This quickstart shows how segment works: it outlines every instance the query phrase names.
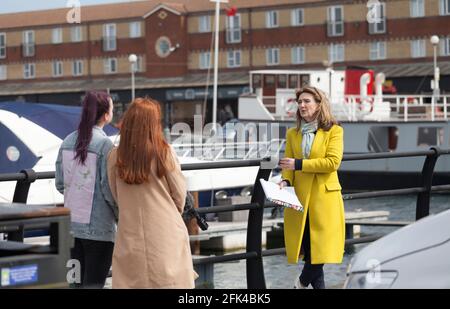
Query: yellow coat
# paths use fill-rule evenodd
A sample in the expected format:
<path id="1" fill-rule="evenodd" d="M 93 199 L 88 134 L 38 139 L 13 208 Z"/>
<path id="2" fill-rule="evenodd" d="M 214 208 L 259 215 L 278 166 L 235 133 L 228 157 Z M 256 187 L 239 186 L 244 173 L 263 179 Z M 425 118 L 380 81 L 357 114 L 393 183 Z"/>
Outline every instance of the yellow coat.
<path id="1" fill-rule="evenodd" d="M 345 225 L 344 206 L 337 171 L 341 163 L 343 152 L 343 128 L 335 124 L 328 132 L 319 128 L 314 139 L 309 159 L 303 159 L 301 149 L 302 134 L 293 127 L 287 131 L 285 157 L 303 160 L 301 171 L 283 170 L 282 175 L 283 179 L 289 180 L 294 187 L 297 195 L 304 208 L 304 213 L 286 207 L 284 213 L 284 236 L 288 263 L 296 264 L 298 262 L 307 213 L 309 212 L 311 247 L 311 264 L 341 263 L 343 258 L 345 238 Z"/>

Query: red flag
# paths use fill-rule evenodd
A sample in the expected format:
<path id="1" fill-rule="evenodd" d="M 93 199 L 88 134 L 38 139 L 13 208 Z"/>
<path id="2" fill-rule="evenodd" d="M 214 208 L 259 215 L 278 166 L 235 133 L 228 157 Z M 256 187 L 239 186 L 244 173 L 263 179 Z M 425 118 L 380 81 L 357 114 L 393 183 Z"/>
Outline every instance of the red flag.
<path id="1" fill-rule="evenodd" d="M 226 8 L 226 13 L 228 17 L 230 17 L 235 16 L 237 12 L 237 8 L 233 6 L 232 7 Z"/>

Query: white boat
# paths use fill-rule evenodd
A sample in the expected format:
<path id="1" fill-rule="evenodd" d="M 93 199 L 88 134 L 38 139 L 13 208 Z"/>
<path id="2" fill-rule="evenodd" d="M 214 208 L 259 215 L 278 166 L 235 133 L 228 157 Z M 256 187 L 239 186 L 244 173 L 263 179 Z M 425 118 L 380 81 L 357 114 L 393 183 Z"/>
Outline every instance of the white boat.
<path id="1" fill-rule="evenodd" d="M 243 123 L 265 123 L 278 129 L 280 138 L 284 136 L 287 128 L 295 126 L 295 114 L 297 107 L 295 100 L 295 90 L 305 84 L 317 87 L 328 93 L 333 113 L 344 129 L 344 153 L 355 154 L 379 152 L 395 152 L 426 150 L 432 147 L 450 148 L 450 128 L 449 115 L 450 95 L 383 95 L 384 74 L 380 73 L 376 75 L 371 71 L 352 68 L 347 70 L 336 71 L 268 70 L 250 72 L 250 85 L 251 93 L 240 96 L 238 107 L 239 120 Z M 421 174 L 424 157 L 415 157 L 411 158 L 389 159 L 343 162 L 339 172 L 343 187 L 348 190 L 382 189 L 421 186 Z M 450 157 L 444 156 L 439 158 L 435 169 L 434 184 L 443 184 L 450 183 Z"/>

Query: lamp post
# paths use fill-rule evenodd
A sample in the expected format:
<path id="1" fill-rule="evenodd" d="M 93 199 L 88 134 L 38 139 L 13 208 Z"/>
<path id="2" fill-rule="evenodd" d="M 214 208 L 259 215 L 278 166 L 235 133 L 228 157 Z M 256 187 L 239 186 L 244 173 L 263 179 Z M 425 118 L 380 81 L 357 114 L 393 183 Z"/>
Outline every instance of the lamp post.
<path id="1" fill-rule="evenodd" d="M 434 76 L 432 84 L 433 91 L 432 102 L 432 109 L 431 113 L 432 117 L 432 120 L 434 120 L 435 105 L 436 105 L 438 97 L 440 93 L 439 84 L 439 76 L 440 74 L 439 69 L 437 66 L 437 47 L 439 43 L 439 38 L 437 35 L 433 35 L 430 39 L 431 44 L 433 45 L 434 59 Z"/>
<path id="2" fill-rule="evenodd" d="M 325 60 L 322 63 L 326 68 L 327 73 L 328 71 L 329 77 L 329 97 L 331 103 L 332 93 L 332 74 L 334 73 L 333 66 L 333 62 L 328 60 Z"/>
<path id="3" fill-rule="evenodd" d="M 132 97 L 131 101 L 133 102 L 135 98 L 135 68 L 137 61 L 138 60 L 136 55 L 135 54 L 131 54 L 128 59 L 130 63 L 131 71 L 131 97 Z"/>

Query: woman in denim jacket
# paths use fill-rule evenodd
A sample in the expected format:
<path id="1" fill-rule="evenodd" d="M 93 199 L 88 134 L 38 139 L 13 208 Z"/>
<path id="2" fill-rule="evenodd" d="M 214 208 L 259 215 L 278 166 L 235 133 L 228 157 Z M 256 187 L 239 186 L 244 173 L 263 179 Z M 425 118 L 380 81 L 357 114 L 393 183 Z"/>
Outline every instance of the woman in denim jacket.
<path id="1" fill-rule="evenodd" d="M 111 265 L 118 214 L 116 205 L 109 189 L 106 165 L 107 155 L 114 145 L 103 130 L 104 126 L 110 123 L 113 117 L 113 103 L 111 98 L 108 94 L 101 92 L 88 92 L 84 98 L 81 119 L 78 130 L 67 136 L 61 145 L 56 163 L 56 189 L 64 195 L 64 206 L 71 209 L 71 230 L 75 239 L 75 244 L 70 257 L 79 261 L 81 268 L 81 282 L 76 282 L 75 287 L 103 288 Z"/>

